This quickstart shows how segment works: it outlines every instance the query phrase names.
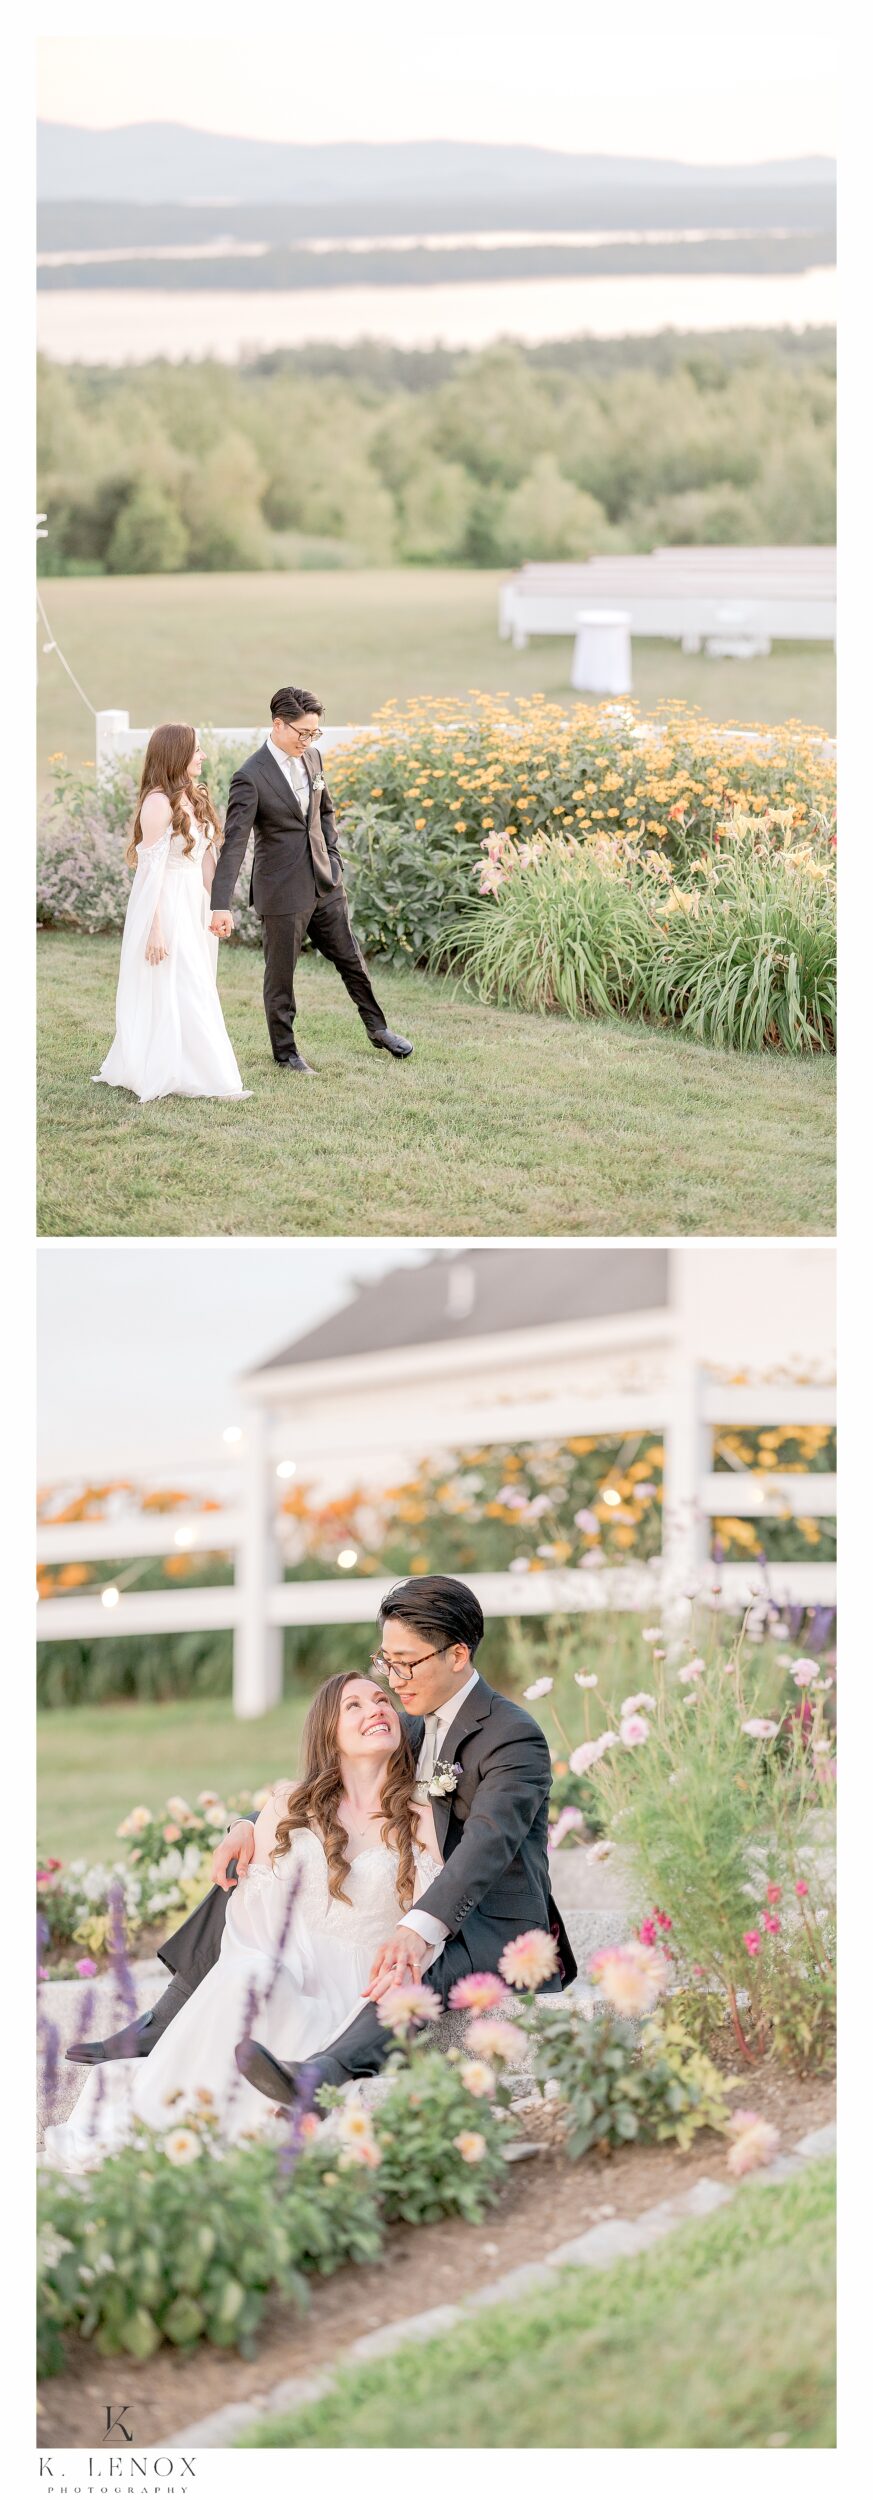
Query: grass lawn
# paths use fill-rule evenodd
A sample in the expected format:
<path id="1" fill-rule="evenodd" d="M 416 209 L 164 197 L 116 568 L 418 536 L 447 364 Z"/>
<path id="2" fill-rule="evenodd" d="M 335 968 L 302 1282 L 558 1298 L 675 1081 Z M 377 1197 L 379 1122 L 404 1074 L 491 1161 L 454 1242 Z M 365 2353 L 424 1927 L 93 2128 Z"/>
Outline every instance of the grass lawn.
<path id="1" fill-rule="evenodd" d="M 556 2277 L 555 2288 L 521 2305 L 482 2311 L 474 2324 L 379 2364 L 343 2373 L 335 2392 L 286 2419 L 269 2422 L 237 2444 L 248 2447 L 351 2448 L 825 2448 L 834 2447 L 834 2165 L 817 2162 L 784 2185 L 749 2184 L 730 2207 L 701 2224 L 690 2225 L 639 2259 L 619 2261 L 607 2272 L 572 2271 Z"/>
<path id="2" fill-rule="evenodd" d="M 90 1082 L 112 1040 L 119 941 L 50 934 L 40 940 L 40 1230 L 52 1235 L 472 1235 L 824 1234 L 833 1230 L 834 1063 L 730 1055 L 634 1024 L 537 1019 L 455 996 L 453 984 L 393 969 L 376 971 L 376 990 L 394 1027 L 414 1038 L 416 1056 L 402 1064 L 373 1051 L 335 973 L 307 953 L 299 980 L 301 1044 L 319 1072 L 317 1083 L 284 1076 L 271 1061 L 263 1018 L 260 957 L 251 949 L 225 949 L 220 970 L 221 1001 L 250 1100 L 230 1103 L 173 1099 L 146 1105 Z"/>
<path id="3" fill-rule="evenodd" d="M 117 1825 L 136 1802 L 157 1809 L 170 1793 L 193 1794 L 209 1786 L 223 1795 L 242 1789 L 256 1789 L 295 1769 L 308 1696 L 296 1694 L 256 1722 L 233 1719 L 229 1699 L 219 1697 L 185 1702 L 117 1704 L 40 1712 L 37 1731 L 39 1840 L 44 1851 L 70 1860 L 84 1855 L 91 1862 L 126 1854 L 116 1839 Z"/>
<path id="4" fill-rule="evenodd" d="M 135 727 L 170 718 L 220 726 L 260 722 L 274 687 L 289 680 L 308 683 L 326 701 L 328 722 L 365 724 L 389 697 L 459 694 L 471 688 L 570 700 L 570 640 L 542 638 L 520 654 L 497 638 L 497 593 L 505 574 L 429 568 L 385 571 L 51 579 L 41 585 L 53 632 L 95 708 L 126 708 Z M 835 663 L 832 645 L 781 644 L 763 661 L 717 661 L 683 654 L 677 643 L 634 642 L 634 693 L 645 710 L 663 697 L 683 697 L 715 720 L 782 721 L 792 716 L 833 733 L 835 726 Z M 75 763 L 93 758 L 93 734 L 86 710 L 56 658 L 39 656 L 39 774 L 41 790 L 49 784 L 48 757 L 59 749 Z"/>

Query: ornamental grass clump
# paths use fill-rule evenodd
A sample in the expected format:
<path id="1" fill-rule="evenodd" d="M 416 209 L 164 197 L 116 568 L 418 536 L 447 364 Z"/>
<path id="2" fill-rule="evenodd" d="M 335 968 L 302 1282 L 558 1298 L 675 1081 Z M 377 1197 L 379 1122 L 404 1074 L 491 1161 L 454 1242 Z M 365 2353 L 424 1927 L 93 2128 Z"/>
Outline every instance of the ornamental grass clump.
<path id="1" fill-rule="evenodd" d="M 797 1055 L 834 1050 L 836 1041 L 836 926 L 834 881 L 824 868 L 780 850 L 767 857 L 753 850 L 723 853 L 711 873 L 651 904 L 650 938 L 642 960 L 642 991 L 648 1012 L 715 1046 L 758 1052 L 773 1046 Z"/>

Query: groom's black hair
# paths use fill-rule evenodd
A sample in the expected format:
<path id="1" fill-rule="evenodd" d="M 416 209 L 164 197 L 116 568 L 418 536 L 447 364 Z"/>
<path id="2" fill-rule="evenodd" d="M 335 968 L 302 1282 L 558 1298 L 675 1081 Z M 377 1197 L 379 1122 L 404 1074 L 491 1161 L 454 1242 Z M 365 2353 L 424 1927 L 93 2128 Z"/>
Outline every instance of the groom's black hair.
<path id="1" fill-rule="evenodd" d="M 467 1584 L 447 1576 L 435 1574 L 416 1576 L 397 1583 L 387 1593 L 380 1606 L 380 1623 L 395 1617 L 410 1625 L 422 1637 L 438 1647 L 466 1643 L 472 1659 L 484 1634 L 485 1626 L 481 1605 Z"/>
<path id="2" fill-rule="evenodd" d="M 308 714 L 323 715 L 324 705 L 314 694 L 302 687 L 287 686 L 278 690 L 271 699 L 270 710 L 272 719 L 280 718 L 289 724 Z"/>

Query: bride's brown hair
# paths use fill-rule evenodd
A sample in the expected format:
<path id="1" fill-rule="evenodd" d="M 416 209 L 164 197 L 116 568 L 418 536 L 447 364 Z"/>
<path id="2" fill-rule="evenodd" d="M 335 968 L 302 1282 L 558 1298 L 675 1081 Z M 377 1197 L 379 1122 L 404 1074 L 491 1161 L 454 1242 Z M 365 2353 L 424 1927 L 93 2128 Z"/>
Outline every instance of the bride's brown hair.
<path id="1" fill-rule="evenodd" d="M 191 725 L 162 724 L 152 732 L 145 752 L 136 815 L 129 844 L 125 855 L 128 866 L 135 867 L 142 837 L 141 814 L 144 799 L 153 791 L 160 791 L 169 801 L 172 813 L 172 831 L 183 838 L 187 857 L 195 847 L 189 816 L 182 802 L 183 798 L 188 800 L 192 813 L 200 825 L 209 825 L 213 830 L 208 837 L 218 850 L 222 838 L 219 820 L 206 786 L 190 780 L 189 769 L 196 745 L 196 731 Z"/>
<path id="2" fill-rule="evenodd" d="M 322 1841 L 328 1864 L 328 1885 L 333 1898 L 349 1901 L 343 1887 L 351 1866 L 346 1853 L 348 1837 L 337 1812 L 344 1789 L 338 1737 L 339 1716 L 344 1691 L 352 1681 L 370 1681 L 354 1669 L 329 1678 L 316 1695 L 303 1724 L 300 1779 L 290 1794 L 285 1816 L 278 1822 L 273 1857 L 288 1852 L 293 1832 L 306 1828 L 314 1830 Z M 416 1772 L 414 1755 L 409 1735 L 401 1728 L 400 1741 L 385 1766 L 380 1801 L 383 1812 L 380 1835 L 383 1844 L 394 1849 L 398 1858 L 397 1896 L 404 1911 L 412 1905 L 415 1877 L 413 1846 L 416 1835 L 412 1801 Z"/>

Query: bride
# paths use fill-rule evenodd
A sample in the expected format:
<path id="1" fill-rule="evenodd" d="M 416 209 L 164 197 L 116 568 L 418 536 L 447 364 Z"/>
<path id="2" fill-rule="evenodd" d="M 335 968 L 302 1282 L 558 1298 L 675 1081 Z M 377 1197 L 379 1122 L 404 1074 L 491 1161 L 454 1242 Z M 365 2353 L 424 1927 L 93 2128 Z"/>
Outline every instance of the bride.
<path id="1" fill-rule="evenodd" d="M 218 941 L 209 932 L 209 896 L 221 835 L 217 814 L 201 778 L 203 759 L 196 731 L 187 725 L 165 724 L 153 730 L 145 753 L 137 812 L 126 860 L 136 871 L 125 918 L 116 1004 L 116 1035 L 96 1081 L 128 1089 L 144 1101 L 172 1094 L 240 1098 L 245 1092 L 221 1012 L 216 983 Z"/>
<path id="2" fill-rule="evenodd" d="M 254 1858 L 230 1895 L 220 1956 L 147 2057 L 93 2067 L 69 2122 L 46 2130 L 45 2158 L 54 2168 L 85 2172 L 124 2142 L 137 2122 L 159 2129 L 177 2125 L 185 2102 L 207 2093 L 226 2139 L 270 2125 L 273 2105 L 238 2072 L 233 2052 L 242 2037 L 253 2032 L 282 2060 L 304 2061 L 325 2049 L 360 2011 L 375 1955 L 403 1914 L 434 1879 L 442 1863 L 430 1806 L 414 1802 L 415 1762 L 412 1746 L 389 1699 L 371 1679 L 351 1670 L 328 1679 L 313 1701 L 303 1727 L 301 1779 L 275 1787 L 256 1821 Z"/>

